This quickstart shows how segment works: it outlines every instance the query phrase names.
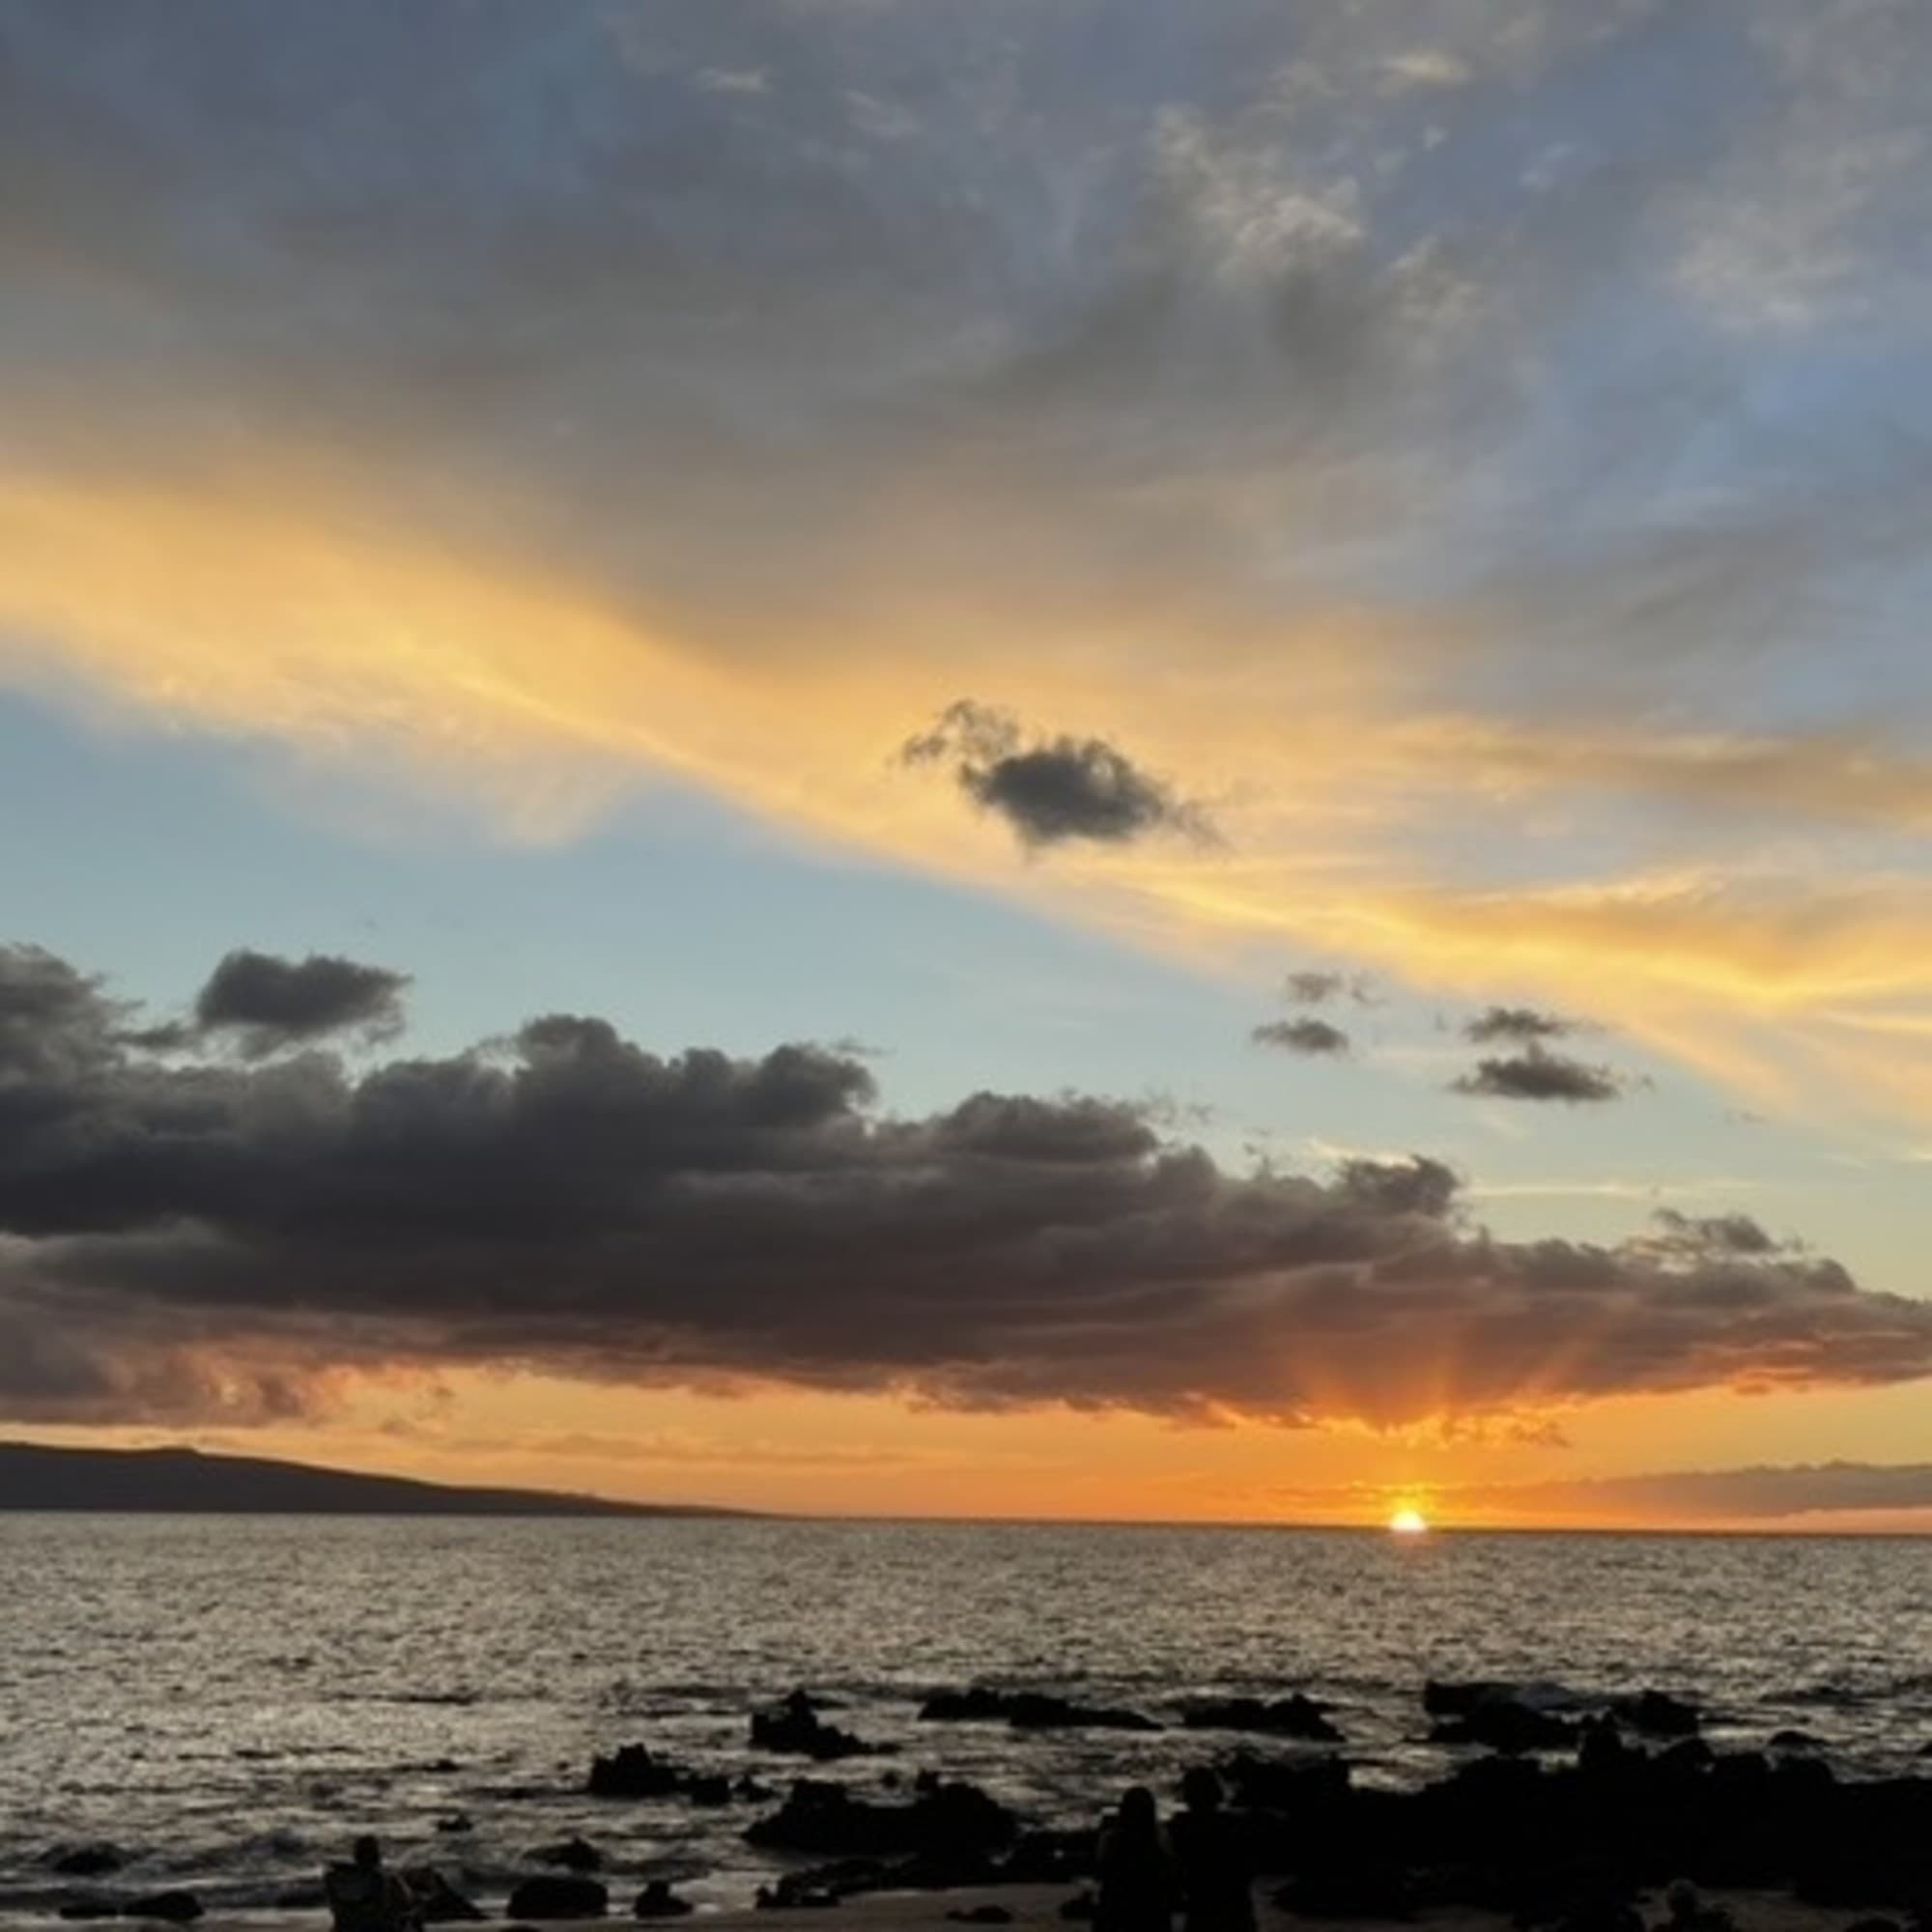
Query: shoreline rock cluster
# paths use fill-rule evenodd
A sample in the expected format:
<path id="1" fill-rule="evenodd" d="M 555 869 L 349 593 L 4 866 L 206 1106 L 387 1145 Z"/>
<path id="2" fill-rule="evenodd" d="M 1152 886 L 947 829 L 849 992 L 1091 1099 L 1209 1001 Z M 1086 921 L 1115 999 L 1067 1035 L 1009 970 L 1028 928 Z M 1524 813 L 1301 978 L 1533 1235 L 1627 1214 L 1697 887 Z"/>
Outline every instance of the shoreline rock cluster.
<path id="1" fill-rule="evenodd" d="M 1421 1702 L 1432 1741 L 1472 1749 L 1446 1776 L 1409 1792 L 1362 1787 L 1335 1749 L 1270 1756 L 1247 1742 L 1201 1757 L 1224 1780 L 1251 1860 L 1288 1912 L 1322 1919 L 1401 1918 L 1434 1906 L 1479 1907 L 1568 1932 L 1636 1932 L 1634 1894 L 1673 1885 L 1785 1890 L 1804 1903 L 1852 1911 L 1919 1913 L 1921 1932 L 1932 1932 L 1932 1777 L 1841 1780 L 1805 1734 L 1781 1732 L 1768 1750 L 1715 1750 L 1697 1707 L 1659 1690 L 1588 1700 L 1555 1686 L 1478 1682 L 1427 1684 Z M 752 1775 L 687 1769 L 635 1741 L 594 1757 L 581 1790 L 612 1805 L 678 1799 L 696 1805 L 772 1804 L 741 1832 L 749 1846 L 804 1861 L 759 1890 L 764 1907 L 827 1906 L 865 1892 L 1023 1884 L 1081 1886 L 1094 1877 L 1097 1829 L 1040 1830 L 973 1783 L 886 1770 L 878 1797 L 853 1784 L 802 1776 L 781 1793 Z M 1137 1712 L 977 1686 L 928 1697 L 917 1715 L 925 1723 L 1002 1723 L 1015 1729 L 1211 1732 L 1331 1747 L 1346 1742 L 1326 1707 L 1310 1697 L 1204 1699 L 1181 1707 L 1175 1727 Z M 580 1834 L 530 1850 L 506 1904 L 511 1920 L 596 1919 L 612 1909 L 601 1852 Z M 822 1763 L 892 1754 L 826 1719 L 833 1702 L 801 1690 L 751 1716 L 750 1747 Z M 91 1888 L 71 1892 L 56 1907 L 66 1919 L 123 1918 L 187 1923 L 202 1916 L 202 1902 L 187 1889 L 119 1894 Z M 489 1917 L 429 1863 L 403 1867 L 427 1925 Z M 114 1845 L 56 1846 L 42 1862 L 59 1878 L 101 1881 L 129 1862 Z M 652 1878 L 631 1907 L 639 1920 L 684 1916 L 693 1908 L 664 1878 Z M 1666 1932 L 1722 1932 L 1680 1888 Z M 1119 1792 L 1095 1789 L 1095 1816 Z"/>

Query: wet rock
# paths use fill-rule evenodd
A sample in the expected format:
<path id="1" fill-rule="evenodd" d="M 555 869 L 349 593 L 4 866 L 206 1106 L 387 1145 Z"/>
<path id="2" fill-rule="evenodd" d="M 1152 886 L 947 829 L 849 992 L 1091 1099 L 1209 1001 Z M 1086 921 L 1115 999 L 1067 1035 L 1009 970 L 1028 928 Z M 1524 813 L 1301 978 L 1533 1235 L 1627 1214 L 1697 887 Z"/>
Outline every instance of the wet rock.
<path id="1" fill-rule="evenodd" d="M 1818 1751 L 1825 1748 L 1824 1742 L 1813 1734 L 1795 1728 L 1784 1728 L 1775 1733 L 1769 1741 L 1769 1748 L 1775 1751 Z"/>
<path id="2" fill-rule="evenodd" d="M 1546 1680 L 1512 1681 L 1508 1680 L 1449 1681 L 1430 1679 L 1425 1684 L 1423 1694 L 1424 1710 L 1433 1717 L 1451 1718 L 1470 1716 L 1479 1706 L 1506 1702 L 1544 1712 L 1576 1711 L 1584 1701 L 1564 1686 Z"/>
<path id="3" fill-rule="evenodd" d="M 560 1868 L 580 1873 L 589 1873 L 601 1870 L 604 1862 L 602 1853 L 580 1836 L 574 1836 L 567 1840 L 538 1847 L 527 1854 L 530 1862 Z"/>
<path id="4" fill-rule="evenodd" d="M 465 1834 L 473 1831 L 473 1824 L 468 1814 L 459 1812 L 440 1818 L 435 1822 L 435 1830 L 441 1834 Z"/>
<path id="5" fill-rule="evenodd" d="M 1498 1697 L 1472 1705 L 1464 1714 L 1440 1719 L 1431 1728 L 1430 1741 L 1445 1745 L 1474 1745 L 1509 1754 L 1547 1749 L 1562 1749 L 1580 1743 L 1580 1727 L 1551 1713 L 1509 1697 Z"/>
<path id="6" fill-rule="evenodd" d="M 639 1919 L 657 1919 L 689 1916 L 695 1909 L 692 1902 L 676 1894 L 667 1880 L 651 1880 L 639 1894 L 633 1908 L 633 1917 Z"/>
<path id="7" fill-rule="evenodd" d="M 1017 1835 L 1015 1815 L 977 1787 L 960 1782 L 926 1785 L 911 1803 L 879 1804 L 857 1798 L 843 1786 L 816 1780 L 797 1780 L 780 1810 L 753 1824 L 744 1834 L 748 1842 L 760 1847 L 800 1851 L 832 1858 L 871 1857 L 905 1852 L 957 1859 L 1005 1847 Z"/>
<path id="8" fill-rule="evenodd" d="M 203 1917 L 204 1909 L 198 1897 L 190 1890 L 171 1889 L 130 1899 L 123 1909 L 124 1917 L 174 1923 L 189 1923 Z"/>
<path id="9" fill-rule="evenodd" d="M 692 1774 L 687 1776 L 683 1787 L 686 1795 L 694 1804 L 714 1807 L 725 1805 L 732 1800 L 732 1787 L 730 1778 L 725 1774 Z"/>
<path id="10" fill-rule="evenodd" d="M 675 1766 L 656 1757 L 643 1744 L 626 1744 L 609 1755 L 594 1756 L 586 1786 L 590 1796 L 611 1799 L 647 1799 L 675 1795 L 684 1777 Z"/>
<path id="11" fill-rule="evenodd" d="M 1277 1762 L 1242 1749 L 1218 1768 L 1234 1804 L 1239 1809 L 1271 1811 L 1309 1817 L 1348 1797 L 1351 1775 L 1348 1764 L 1331 1757 L 1314 1761 Z"/>
<path id="12" fill-rule="evenodd" d="M 89 1921 L 119 1917 L 121 1906 L 119 1899 L 99 1894 L 85 1894 L 67 1897 L 59 1904 L 57 1911 L 60 1918 L 75 1921 Z"/>
<path id="13" fill-rule="evenodd" d="M 552 1874 L 526 1879 L 511 1891 L 506 1910 L 512 1918 L 541 1920 L 581 1919 L 604 1917 L 608 1910 L 608 1893 L 604 1885 L 587 1877 Z"/>
<path id="14" fill-rule="evenodd" d="M 1653 1689 L 1647 1689 L 1635 1696 L 1613 1700 L 1610 1709 L 1618 1719 L 1643 1735 L 1659 1738 L 1682 1738 L 1695 1735 L 1700 1728 L 1701 1719 L 1696 1707 Z"/>
<path id="15" fill-rule="evenodd" d="M 128 1856 L 117 1847 L 107 1842 L 91 1842 L 72 1846 L 56 1846 L 45 1855 L 43 1862 L 53 1872 L 62 1876 L 84 1878 L 100 1877 L 119 1871 L 128 1862 Z"/>
<path id="16" fill-rule="evenodd" d="M 1061 1919 L 1070 1922 L 1091 1922 L 1096 1915 L 1097 1903 L 1095 1894 L 1091 1890 L 1083 1890 L 1062 1902 L 1057 1915 Z"/>
<path id="17" fill-rule="evenodd" d="M 452 1887 L 440 1871 L 429 1865 L 407 1867 L 400 1873 L 414 1904 L 417 1921 L 422 1924 L 475 1922 L 486 1918 L 486 1914 L 469 1898 Z"/>
<path id="18" fill-rule="evenodd" d="M 859 1893 L 883 1889 L 890 1884 L 891 1868 L 875 1859 L 848 1859 L 783 1875 L 756 1891 L 755 1904 L 760 1910 L 829 1909 Z"/>
<path id="19" fill-rule="evenodd" d="M 1061 1884 L 1093 1877 L 1096 1868 L 1097 1833 L 1092 1830 L 1035 1830 L 1024 1833 L 1001 1861 L 998 1874 L 1001 1883 L 1033 1885 Z"/>
<path id="20" fill-rule="evenodd" d="M 989 1687 L 974 1687 L 962 1691 L 940 1692 L 926 1699 L 918 1712 L 919 1720 L 930 1722 L 1005 1721 L 1015 1729 L 1088 1728 L 1156 1733 L 1164 1727 L 1140 1712 L 1117 1708 L 1083 1706 L 1049 1693 L 1034 1691 L 1006 1692 Z"/>
<path id="21" fill-rule="evenodd" d="M 1299 1692 L 1271 1702 L 1250 1697 L 1195 1703 L 1185 1708 L 1182 1721 L 1189 1728 L 1211 1728 L 1269 1734 L 1312 1742 L 1342 1743 L 1344 1734 L 1327 1719 L 1324 1706 Z"/>
<path id="22" fill-rule="evenodd" d="M 858 1756 L 889 1753 L 892 1747 L 869 1745 L 849 1732 L 821 1720 L 817 1703 L 808 1693 L 798 1690 L 778 1704 L 753 1714 L 751 1719 L 751 1742 L 753 1747 L 780 1753 L 804 1755 L 821 1763 Z"/>

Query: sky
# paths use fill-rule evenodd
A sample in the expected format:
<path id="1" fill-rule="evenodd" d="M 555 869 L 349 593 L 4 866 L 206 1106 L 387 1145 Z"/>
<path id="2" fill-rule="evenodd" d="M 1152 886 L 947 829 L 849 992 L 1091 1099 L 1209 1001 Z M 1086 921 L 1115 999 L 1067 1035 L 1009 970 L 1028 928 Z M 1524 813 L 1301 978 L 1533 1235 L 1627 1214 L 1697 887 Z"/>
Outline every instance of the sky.
<path id="1" fill-rule="evenodd" d="M 1924 531 L 1932 506 L 1931 14 L 1912 0 L 1167 0 L 280 1 L 0 0 L 0 1433 L 55 1441 L 178 1441 L 432 1476 L 784 1510 L 1374 1522 L 1411 1503 L 1444 1522 L 1932 1529 L 1932 752 Z"/>

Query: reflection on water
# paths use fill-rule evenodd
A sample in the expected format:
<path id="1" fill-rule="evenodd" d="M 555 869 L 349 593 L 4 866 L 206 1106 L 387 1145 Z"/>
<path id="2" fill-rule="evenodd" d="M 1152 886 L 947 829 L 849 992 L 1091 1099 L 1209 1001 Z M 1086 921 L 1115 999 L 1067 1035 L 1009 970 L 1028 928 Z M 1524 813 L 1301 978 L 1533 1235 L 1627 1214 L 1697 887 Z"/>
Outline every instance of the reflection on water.
<path id="1" fill-rule="evenodd" d="M 737 1836 L 757 1806 L 595 1805 L 579 1792 L 591 1750 L 639 1737 L 693 1765 L 744 1769 L 748 1709 L 801 1682 L 844 1700 L 841 1725 L 904 1747 L 900 1765 L 970 1776 L 1040 1818 L 1086 1818 L 1103 1788 L 1130 1777 L 1165 1780 L 1215 1742 L 1201 1735 L 1031 1734 L 914 1722 L 920 1692 L 981 1677 L 1064 1688 L 1162 1716 L 1189 1692 L 1301 1689 L 1330 1699 L 1364 1780 L 1419 1778 L 1448 1756 L 1426 1745 L 1417 1692 L 1426 1676 L 1550 1677 L 1583 1689 L 1669 1688 L 1712 1707 L 1719 1745 L 1797 1724 L 1826 1740 L 1845 1770 L 1897 1768 L 1932 1739 L 1932 1543 L 1868 1539 L 1719 1539 L 980 1525 L 0 1517 L 0 1904 L 49 1894 L 41 1857 L 52 1843 L 102 1837 L 142 1853 L 135 1874 L 192 1882 L 211 1902 L 268 1902 L 362 1828 L 432 1853 L 460 1881 L 496 1891 L 528 1847 L 581 1829 L 621 1874 L 709 1875 L 694 1894 L 740 1903 L 764 1865 Z M 832 1773 L 869 1783 L 891 1769 L 872 1759 Z M 777 1758 L 759 1768 L 777 1785 L 806 1766 Z M 437 1831 L 460 1811 L 471 1832 Z"/>

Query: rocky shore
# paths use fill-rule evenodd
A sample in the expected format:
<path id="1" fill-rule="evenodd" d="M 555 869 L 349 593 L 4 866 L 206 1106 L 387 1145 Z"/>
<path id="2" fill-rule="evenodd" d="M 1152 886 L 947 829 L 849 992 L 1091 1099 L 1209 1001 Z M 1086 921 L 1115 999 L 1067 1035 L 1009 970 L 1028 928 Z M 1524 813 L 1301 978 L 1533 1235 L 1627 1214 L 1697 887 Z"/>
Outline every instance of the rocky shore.
<path id="1" fill-rule="evenodd" d="M 1420 1699 L 1432 1738 L 1468 1750 L 1451 1775 L 1412 1791 L 1361 1785 L 1331 1711 L 1307 1695 L 1190 1704 L 1165 1717 L 980 1685 L 925 1698 L 920 1722 L 1135 1733 L 1170 1727 L 1200 1734 L 1199 1761 L 1220 1774 L 1270 1910 L 1288 1920 L 1358 1924 L 1469 1916 L 1557 1932 L 1726 1932 L 1738 1914 L 1723 1898 L 1779 1899 L 1839 1932 L 1932 1932 L 1932 1776 L 1846 1780 L 1802 1732 L 1782 1732 L 1766 1750 L 1723 1750 L 1706 1742 L 1699 1709 L 1655 1689 L 1586 1700 L 1552 1685 L 1430 1682 Z M 973 1898 L 970 1922 L 998 1924 L 1024 1909 L 1066 1923 L 1090 1917 L 1098 1820 L 1119 1790 L 1096 1777 L 1093 1824 L 1071 1829 L 1026 1818 L 979 1786 L 902 1764 L 894 1752 L 840 1726 L 832 1702 L 802 1690 L 751 1716 L 744 1767 L 734 1775 L 679 1766 L 642 1739 L 623 1740 L 580 1772 L 580 1790 L 613 1818 L 648 1804 L 744 1809 L 743 1840 L 781 1867 L 757 1897 L 762 1910 L 848 1910 L 863 1897 L 925 1893 Z M 460 1856 L 468 1821 L 459 1814 L 437 1821 L 451 1857 L 399 1861 L 426 1925 L 501 1918 L 520 1924 L 685 1917 L 694 1902 L 665 1875 L 626 1885 L 590 1835 L 532 1846 L 501 1896 L 484 1896 Z M 48 1847 L 41 1917 L 191 1924 L 206 1909 L 192 1886 L 144 1887 L 124 1881 L 141 1861 L 111 1842 Z M 320 1893 L 299 1888 L 274 1902 L 283 1913 L 314 1913 Z"/>

